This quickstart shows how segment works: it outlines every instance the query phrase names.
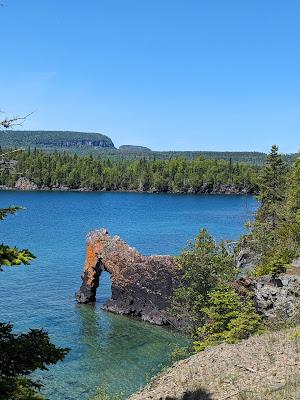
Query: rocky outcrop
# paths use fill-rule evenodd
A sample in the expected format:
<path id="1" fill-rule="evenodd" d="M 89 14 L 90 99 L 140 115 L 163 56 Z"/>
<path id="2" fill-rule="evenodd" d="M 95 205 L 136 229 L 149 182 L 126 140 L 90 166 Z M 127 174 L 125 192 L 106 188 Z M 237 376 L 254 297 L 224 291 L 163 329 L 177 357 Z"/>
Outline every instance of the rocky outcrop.
<path id="1" fill-rule="evenodd" d="M 238 195 L 253 194 L 253 190 L 243 186 L 235 185 L 218 184 L 214 185 L 208 184 L 203 184 L 202 186 L 196 189 L 181 190 L 171 189 L 162 190 L 155 187 L 151 187 L 146 190 L 142 185 L 134 189 L 128 189 L 128 187 L 123 187 L 121 186 L 117 188 L 111 189 L 108 191 L 115 192 L 131 192 L 154 193 L 160 193 L 193 194 L 211 194 Z M 96 190 L 89 187 L 72 187 L 62 184 L 57 184 L 53 186 L 39 186 L 27 179 L 28 178 L 20 177 L 16 183 L 16 186 L 12 185 L 13 186 L 0 185 L 0 190 L 13 190 L 15 189 L 32 191 L 30 190 L 35 190 L 72 191 L 87 191 L 91 192 L 96 191 L 100 192 L 107 191 L 103 188 Z"/>
<path id="2" fill-rule="evenodd" d="M 290 318 L 298 318 L 300 303 L 300 277 L 298 276 L 285 274 L 277 278 L 273 278 L 269 276 L 264 276 L 256 279 L 244 278 L 239 281 L 243 286 L 253 291 L 254 296 L 253 298 L 259 312 L 269 319 L 273 319 L 275 318 L 284 321 Z"/>
<path id="3" fill-rule="evenodd" d="M 235 262 L 236 266 L 239 271 L 239 276 L 242 276 L 248 273 L 254 269 L 259 263 L 261 256 L 250 248 L 250 247 L 245 246 L 247 247 L 242 247 L 235 255 Z"/>
<path id="4" fill-rule="evenodd" d="M 29 191 L 38 190 L 38 186 L 34 183 L 32 182 L 28 179 L 24 177 L 20 177 L 16 182 L 15 185 L 15 189 L 20 190 Z"/>
<path id="5" fill-rule="evenodd" d="M 245 186 L 233 184 L 225 184 L 219 183 L 221 184 L 211 184 L 205 183 L 195 192 L 197 193 L 218 194 L 246 194 L 251 193 L 251 190 Z"/>
<path id="6" fill-rule="evenodd" d="M 107 271 L 111 274 L 112 297 L 102 308 L 115 313 L 133 316 L 157 325 L 172 325 L 177 326 L 184 323 L 170 316 L 167 311 L 170 304 L 170 296 L 178 283 L 178 273 L 173 256 L 143 256 L 135 249 L 129 246 L 117 236 L 111 237 L 105 229 L 90 232 L 87 238 L 87 252 L 81 287 L 76 296 L 78 303 L 93 303 L 96 299 L 96 292 L 102 271 Z"/>

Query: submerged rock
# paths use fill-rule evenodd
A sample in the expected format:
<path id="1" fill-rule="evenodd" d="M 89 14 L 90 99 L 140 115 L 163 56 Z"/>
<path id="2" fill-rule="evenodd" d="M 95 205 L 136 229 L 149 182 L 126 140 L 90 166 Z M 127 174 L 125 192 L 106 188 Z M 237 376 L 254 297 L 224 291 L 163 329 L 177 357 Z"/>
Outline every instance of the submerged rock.
<path id="1" fill-rule="evenodd" d="M 99 285 L 99 279 L 103 270 L 111 273 L 112 296 L 102 308 L 118 314 L 128 315 L 140 318 L 153 324 L 179 326 L 183 322 L 169 315 L 168 310 L 170 303 L 170 297 L 173 291 L 178 285 L 178 270 L 175 265 L 174 257 L 165 255 L 161 256 L 157 255 L 149 256 L 142 255 L 135 249 L 129 246 L 117 236 L 111 237 L 105 229 L 92 231 L 87 238 L 87 252 L 80 290 L 76 294 L 77 303 L 93 303 L 96 299 L 96 291 Z"/>

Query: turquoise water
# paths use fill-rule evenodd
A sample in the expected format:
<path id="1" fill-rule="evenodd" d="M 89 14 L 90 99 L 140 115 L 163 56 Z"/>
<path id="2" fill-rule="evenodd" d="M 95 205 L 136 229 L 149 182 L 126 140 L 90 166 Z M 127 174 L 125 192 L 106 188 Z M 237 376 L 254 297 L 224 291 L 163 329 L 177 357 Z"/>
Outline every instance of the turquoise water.
<path id="1" fill-rule="evenodd" d="M 217 239 L 225 238 L 234 239 L 243 233 L 243 223 L 250 218 L 257 202 L 250 196 L 227 196 L 118 193 L 0 192 L 0 207 L 15 204 L 25 206 L 26 210 L 1 222 L 1 241 L 20 247 L 30 248 L 38 258 L 31 266 L 8 269 L 1 273 L 0 286 L 1 321 L 12 322 L 17 330 L 25 330 L 31 327 L 42 327 L 48 331 L 55 343 L 72 349 L 64 362 L 51 367 L 49 371 L 40 375 L 45 385 L 44 393 L 50 400 L 88 399 L 98 385 L 107 384 L 113 392 L 121 391 L 127 396 L 145 383 L 145 379 L 170 362 L 169 355 L 171 349 L 186 342 L 185 338 L 168 330 L 124 317 L 111 314 L 101 310 L 100 306 L 110 295 L 110 279 L 108 274 L 101 276 L 101 289 L 95 306 L 77 305 L 74 300 L 74 293 L 78 289 L 85 256 L 85 236 L 88 231 L 97 228 L 106 227 L 111 234 L 117 234 L 144 254 L 178 254 L 187 241 L 195 236 L 201 227 L 209 229 Z"/>

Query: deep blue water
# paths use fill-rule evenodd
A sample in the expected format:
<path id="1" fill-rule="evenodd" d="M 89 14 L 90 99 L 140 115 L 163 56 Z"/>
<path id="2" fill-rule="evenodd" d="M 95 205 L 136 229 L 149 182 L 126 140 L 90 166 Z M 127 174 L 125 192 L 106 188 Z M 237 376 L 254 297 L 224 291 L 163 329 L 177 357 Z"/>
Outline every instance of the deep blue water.
<path id="1" fill-rule="evenodd" d="M 168 330 L 124 317 L 111 314 L 101 310 L 100 306 L 110 295 L 110 279 L 108 274 L 101 276 L 101 289 L 95 306 L 75 305 L 74 294 L 81 282 L 80 278 L 85 256 L 85 237 L 88 231 L 97 228 L 106 227 L 111 234 L 116 234 L 145 254 L 178 254 L 188 241 L 193 238 L 202 227 L 206 228 L 218 239 L 235 239 L 244 232 L 243 223 L 249 219 L 257 204 L 251 196 L 185 195 L 122 193 L 0 192 L 0 206 L 23 205 L 27 209 L 1 222 L 1 242 L 29 249 L 38 257 L 29 267 L 7 268 L 1 273 L 0 286 L 1 321 L 12 322 L 17 330 L 25 330 L 31 327 L 42 327 L 48 331 L 55 343 L 72 349 L 65 361 L 50 368 L 49 372 L 41 374 L 45 385 L 44 393 L 50 400 L 88 399 L 97 385 L 106 384 L 114 392 L 123 391 L 125 395 L 133 392 L 145 383 L 145 379 L 170 362 L 169 355 L 171 349 L 185 342 L 185 338 Z"/>

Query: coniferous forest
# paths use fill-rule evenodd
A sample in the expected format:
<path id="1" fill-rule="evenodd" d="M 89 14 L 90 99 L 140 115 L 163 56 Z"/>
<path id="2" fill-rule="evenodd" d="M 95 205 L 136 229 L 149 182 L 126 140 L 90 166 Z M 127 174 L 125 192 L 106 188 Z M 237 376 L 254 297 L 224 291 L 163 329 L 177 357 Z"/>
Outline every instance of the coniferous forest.
<path id="1" fill-rule="evenodd" d="M 91 155 L 82 157 L 75 154 L 57 152 L 51 153 L 31 149 L 16 152 L 10 156 L 14 169 L 0 171 L 0 185 L 12 188 L 20 177 L 26 177 L 40 188 L 49 189 L 63 187 L 75 190 L 79 189 L 92 190 L 103 190 L 107 191 L 122 190 L 185 193 L 254 193 L 258 191 L 257 175 L 260 167 L 247 164 L 234 162 L 230 160 L 212 160 L 199 157 L 194 160 L 179 159 L 163 160 L 149 160 L 143 159 L 131 161 L 123 161 L 95 158 Z"/>

